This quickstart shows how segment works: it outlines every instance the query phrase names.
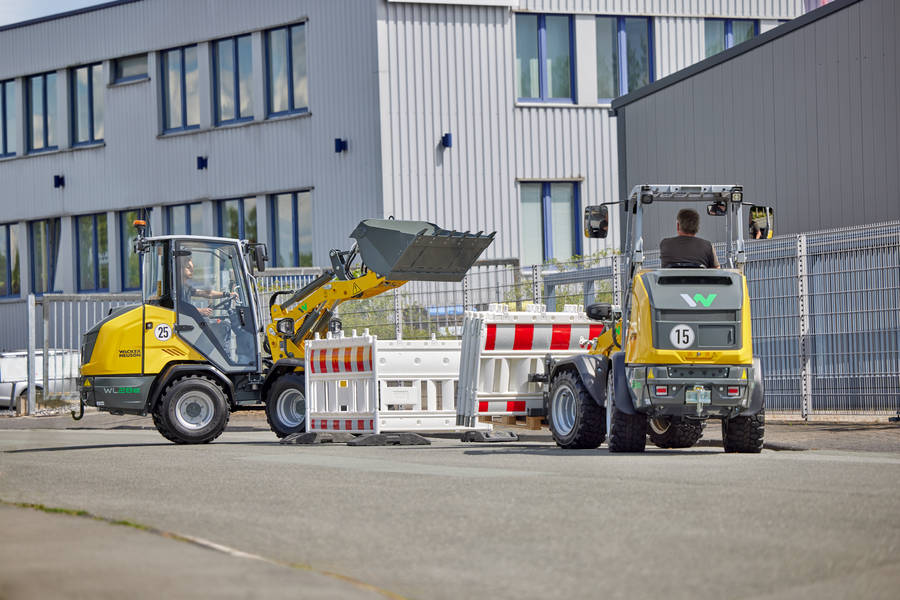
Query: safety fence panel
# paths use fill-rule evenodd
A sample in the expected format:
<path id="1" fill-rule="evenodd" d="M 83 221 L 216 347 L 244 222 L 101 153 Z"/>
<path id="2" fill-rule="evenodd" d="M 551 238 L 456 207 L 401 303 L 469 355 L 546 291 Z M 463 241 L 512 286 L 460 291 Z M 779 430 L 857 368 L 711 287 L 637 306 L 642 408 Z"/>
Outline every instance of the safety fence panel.
<path id="1" fill-rule="evenodd" d="M 455 398 L 459 375 L 461 342 L 456 340 L 380 340 L 370 334 L 345 336 L 343 331 L 335 337 L 329 334 L 327 338 L 307 341 L 305 347 L 307 362 L 307 432 L 338 431 L 368 433 L 460 430 L 456 422 Z M 490 426 L 480 425 L 476 429 L 489 430 Z"/>
<path id="2" fill-rule="evenodd" d="M 457 423 L 469 425 L 476 421 L 478 416 L 528 416 L 529 412 L 543 410 L 543 393 L 541 384 L 529 382 L 530 375 L 546 374 L 544 359 L 548 352 L 560 357 L 587 353 L 590 340 L 600 335 L 603 325 L 588 319 L 580 305 L 565 306 L 563 312 L 542 312 L 539 305 L 532 305 L 523 312 L 510 312 L 507 305 L 490 305 L 488 311 L 467 313 L 464 331 L 462 366 L 460 377 L 461 399 L 457 406 Z"/>
<path id="3" fill-rule="evenodd" d="M 309 340 L 305 343 L 306 367 L 306 395 L 307 403 L 306 432 L 343 431 L 357 433 L 379 433 L 378 420 L 378 381 L 376 363 L 376 337 L 369 335 L 332 337 L 330 333 L 326 339 Z"/>
<path id="4" fill-rule="evenodd" d="M 889 223 L 878 227 L 868 227 L 845 231 L 811 233 L 804 236 L 805 273 L 808 319 L 809 410 L 813 414 L 822 415 L 893 414 L 897 412 L 900 393 L 900 223 Z"/>

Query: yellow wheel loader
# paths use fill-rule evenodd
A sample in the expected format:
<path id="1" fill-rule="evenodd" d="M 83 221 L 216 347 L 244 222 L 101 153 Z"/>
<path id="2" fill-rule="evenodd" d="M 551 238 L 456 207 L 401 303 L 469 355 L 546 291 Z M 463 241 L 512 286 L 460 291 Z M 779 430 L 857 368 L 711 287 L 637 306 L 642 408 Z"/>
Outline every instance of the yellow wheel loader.
<path id="1" fill-rule="evenodd" d="M 304 341 L 340 327 L 333 315 L 339 303 L 375 296 L 413 281 L 460 281 L 495 236 L 444 230 L 428 222 L 372 219 L 362 221 L 350 236 L 357 240 L 350 252 L 331 250 L 332 268 L 301 290 L 274 293 L 268 307 L 272 324 L 264 327 L 257 295 L 253 267 L 262 272 L 268 259 L 265 246 L 234 239 L 192 236 L 144 237 L 145 223 L 138 221 L 134 250 L 141 255 L 143 288 L 141 305 L 116 309 L 83 336 L 81 376 L 78 381 L 81 403 L 118 415 L 151 415 L 158 432 L 171 441 L 184 444 L 207 443 L 221 435 L 234 409 L 264 402 L 268 423 L 279 438 L 305 430 Z"/>
<path id="2" fill-rule="evenodd" d="M 742 236 L 743 187 L 735 185 L 642 185 L 634 187 L 626 201 L 611 203 L 622 206 L 625 217 L 625 264 L 622 276 L 623 304 L 621 308 L 603 302 L 587 308 L 587 316 L 607 325 L 586 355 L 558 359 L 548 354 L 543 377 L 545 411 L 554 440 L 563 448 L 598 448 L 607 437 L 609 452 L 643 452 L 647 439 L 660 448 L 689 448 L 699 440 L 708 419 L 721 420 L 725 452 L 756 453 L 762 450 L 764 434 L 764 387 L 761 363 L 752 353 L 749 294 L 743 271 L 745 260 Z M 696 264 L 679 264 L 667 269 L 644 269 L 643 264 L 642 214 L 662 202 L 679 204 L 705 203 L 708 215 L 724 219 L 728 243 L 726 262 L 722 269 L 708 269 Z M 606 237 L 608 226 L 608 204 L 585 207 L 585 235 L 597 238 Z"/>

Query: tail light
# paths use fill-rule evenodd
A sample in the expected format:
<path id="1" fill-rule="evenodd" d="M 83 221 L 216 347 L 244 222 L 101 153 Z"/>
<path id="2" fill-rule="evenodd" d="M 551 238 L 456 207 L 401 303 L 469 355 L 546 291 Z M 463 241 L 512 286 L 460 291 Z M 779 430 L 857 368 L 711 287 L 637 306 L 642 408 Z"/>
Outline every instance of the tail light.
<path id="1" fill-rule="evenodd" d="M 655 394 L 658 396 L 667 396 L 668 394 L 668 386 L 664 385 L 656 385 L 655 388 Z"/>
<path id="2" fill-rule="evenodd" d="M 727 391 L 727 396 L 730 397 L 737 397 L 741 395 L 741 387 L 737 386 L 728 386 Z"/>

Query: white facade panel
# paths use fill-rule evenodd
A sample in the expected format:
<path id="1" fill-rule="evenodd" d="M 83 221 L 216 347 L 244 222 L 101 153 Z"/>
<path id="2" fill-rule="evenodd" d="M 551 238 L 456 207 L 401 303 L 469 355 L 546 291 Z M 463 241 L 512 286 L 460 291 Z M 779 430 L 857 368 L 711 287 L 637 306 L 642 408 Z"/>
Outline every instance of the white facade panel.
<path id="1" fill-rule="evenodd" d="M 804 13 L 804 0 L 521 0 L 519 9 L 535 12 L 585 13 L 619 15 L 668 16 L 709 16 L 719 18 L 768 19 L 793 19 Z"/>

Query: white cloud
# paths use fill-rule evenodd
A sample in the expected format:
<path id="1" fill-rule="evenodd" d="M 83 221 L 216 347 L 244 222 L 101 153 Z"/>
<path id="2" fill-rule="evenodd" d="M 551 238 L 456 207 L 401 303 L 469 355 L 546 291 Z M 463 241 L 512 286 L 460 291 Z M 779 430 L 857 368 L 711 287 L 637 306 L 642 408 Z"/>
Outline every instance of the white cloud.
<path id="1" fill-rule="evenodd" d="M 100 4 L 109 0 L 0 0 L 0 26 L 12 24 L 66 12 Z"/>

